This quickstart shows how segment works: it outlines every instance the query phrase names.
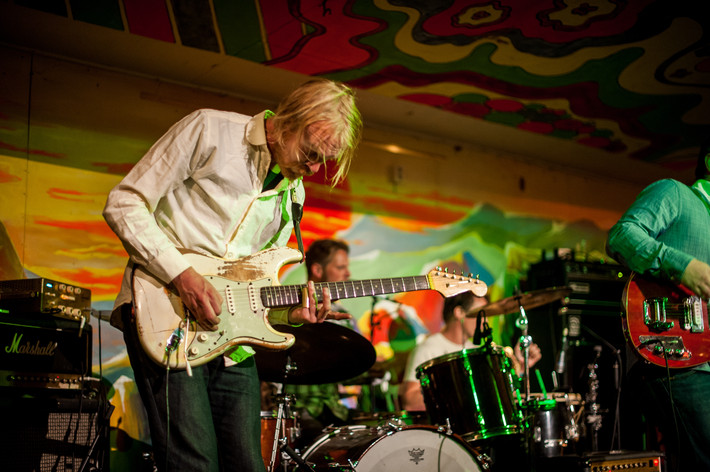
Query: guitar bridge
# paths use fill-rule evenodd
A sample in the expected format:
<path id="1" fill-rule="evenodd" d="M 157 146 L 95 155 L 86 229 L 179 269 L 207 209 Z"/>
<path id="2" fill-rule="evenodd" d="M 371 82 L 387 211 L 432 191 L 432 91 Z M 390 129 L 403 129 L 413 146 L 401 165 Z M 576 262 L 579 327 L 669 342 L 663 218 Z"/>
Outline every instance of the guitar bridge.
<path id="1" fill-rule="evenodd" d="M 692 358 L 692 354 L 690 350 L 686 349 L 683 340 L 681 336 L 639 336 L 639 340 L 641 344 L 639 347 L 643 346 L 657 356 L 664 357 L 675 360 L 689 360 Z"/>

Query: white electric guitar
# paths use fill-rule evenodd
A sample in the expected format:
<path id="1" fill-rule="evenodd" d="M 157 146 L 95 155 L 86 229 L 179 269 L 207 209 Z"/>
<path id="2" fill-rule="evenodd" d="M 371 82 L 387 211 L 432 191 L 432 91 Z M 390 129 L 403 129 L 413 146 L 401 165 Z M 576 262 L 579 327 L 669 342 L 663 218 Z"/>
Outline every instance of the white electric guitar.
<path id="1" fill-rule="evenodd" d="M 304 285 L 278 285 L 278 271 L 284 264 L 301 261 L 301 252 L 288 247 L 268 249 L 237 260 L 227 260 L 188 252 L 184 253 L 191 265 L 211 283 L 223 297 L 223 304 L 217 331 L 204 330 L 187 311 L 173 287 L 167 286 L 141 267 L 136 268 L 133 278 L 133 290 L 137 328 L 143 349 L 156 362 L 171 368 L 181 369 L 204 364 L 240 344 L 248 344 L 276 350 L 288 349 L 295 341 L 293 334 L 277 332 L 269 323 L 267 317 L 270 309 L 301 304 Z M 326 285 L 333 300 L 430 289 L 436 290 L 446 297 L 469 291 L 478 296 L 486 295 L 487 285 L 479 279 L 452 274 L 435 268 L 425 276 L 418 276 L 352 281 L 315 283 L 317 295 Z"/>

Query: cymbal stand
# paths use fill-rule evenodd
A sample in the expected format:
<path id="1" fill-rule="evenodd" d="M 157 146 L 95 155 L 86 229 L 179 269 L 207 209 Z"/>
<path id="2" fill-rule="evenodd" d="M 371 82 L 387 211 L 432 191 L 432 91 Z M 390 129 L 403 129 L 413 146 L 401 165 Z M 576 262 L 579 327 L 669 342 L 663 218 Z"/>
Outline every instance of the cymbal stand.
<path id="1" fill-rule="evenodd" d="M 585 397 L 585 402 L 587 411 L 586 422 L 591 426 L 591 450 L 594 452 L 599 450 L 598 445 L 598 435 L 602 425 L 602 411 L 601 406 L 597 403 L 599 388 L 599 381 L 597 372 L 599 359 L 601 354 L 601 346 L 595 346 L 595 357 L 591 363 L 587 367 L 589 372 L 588 377 L 588 384 L 589 390 Z"/>
<path id="2" fill-rule="evenodd" d="M 268 472 L 274 472 L 274 468 L 276 460 L 276 455 L 278 451 L 282 451 L 290 457 L 293 461 L 306 470 L 312 470 L 304 460 L 300 456 L 297 451 L 293 450 L 288 444 L 288 437 L 280 438 L 285 414 L 290 414 L 290 405 L 294 397 L 286 394 L 279 394 L 277 397 L 278 410 L 273 442 L 271 450 L 271 455 L 268 467 Z M 282 389 L 286 386 L 289 373 L 293 372 L 297 370 L 297 365 L 292 361 L 289 355 L 284 370 L 284 378 Z M 283 457 L 282 462 L 284 466 L 284 470 L 288 470 L 288 466 L 286 462 L 286 457 Z"/>
<path id="3" fill-rule="evenodd" d="M 522 381 L 525 395 L 524 398 L 526 405 L 530 396 L 530 382 L 529 375 L 530 371 L 529 366 L 529 348 L 532 343 L 532 338 L 528 333 L 528 319 L 524 307 L 519 303 L 519 316 L 516 322 L 516 326 L 520 329 L 522 333 L 519 341 L 524 360 L 523 373 L 523 377 Z"/>

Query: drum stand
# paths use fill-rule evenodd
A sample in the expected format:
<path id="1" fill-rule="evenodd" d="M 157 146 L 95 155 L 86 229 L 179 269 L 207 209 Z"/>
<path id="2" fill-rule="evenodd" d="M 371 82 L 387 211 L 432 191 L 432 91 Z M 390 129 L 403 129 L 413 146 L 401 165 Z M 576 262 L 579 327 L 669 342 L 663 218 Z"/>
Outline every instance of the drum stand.
<path id="1" fill-rule="evenodd" d="M 301 467 L 296 470 L 313 470 L 302 458 L 299 453 L 288 445 L 288 439 L 285 437 L 281 437 L 281 429 L 285 415 L 290 413 L 290 407 L 291 403 L 295 398 L 289 395 L 284 394 L 280 394 L 276 397 L 278 406 L 278 410 L 273 442 L 269 464 L 267 470 L 269 472 L 274 472 L 274 468 L 276 460 L 276 455 L 278 451 L 282 451 L 282 463 L 284 471 L 290 470 L 287 457 Z M 286 386 L 289 373 L 297 370 L 297 366 L 288 355 L 286 364 L 284 367 L 284 379 L 282 388 Z"/>
<path id="2" fill-rule="evenodd" d="M 522 333 L 519 341 L 524 360 L 522 382 L 524 390 L 524 401 L 527 405 L 530 395 L 530 382 L 529 375 L 530 371 L 529 366 L 529 348 L 532 343 L 532 338 L 528 333 L 528 319 L 524 307 L 519 303 L 519 316 L 516 322 L 516 326 L 520 329 Z"/>

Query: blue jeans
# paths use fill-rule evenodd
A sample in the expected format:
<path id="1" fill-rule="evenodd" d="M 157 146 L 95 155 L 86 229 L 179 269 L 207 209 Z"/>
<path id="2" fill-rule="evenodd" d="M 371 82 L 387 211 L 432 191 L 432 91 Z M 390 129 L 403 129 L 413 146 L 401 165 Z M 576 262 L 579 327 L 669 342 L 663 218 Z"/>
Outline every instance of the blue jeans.
<path id="1" fill-rule="evenodd" d="M 266 471 L 261 454 L 260 427 L 260 392 L 258 376 L 254 359 L 250 358 L 237 365 L 225 367 L 222 356 L 198 367 L 193 367 L 193 377 L 188 376 L 186 371 L 171 370 L 168 375 L 165 369 L 147 357 L 142 348 L 128 307 L 124 312 L 124 338 L 137 385 L 148 415 L 154 458 L 160 472 Z"/>
<path id="2" fill-rule="evenodd" d="M 710 390 L 710 372 L 691 370 L 671 371 L 670 390 L 668 384 L 668 378 L 656 369 L 655 375 L 647 376 L 648 395 L 644 399 L 647 414 L 658 422 L 662 435 L 668 462 L 668 472 L 710 471 L 710 402 L 707 397 Z M 673 416 L 670 400 L 672 394 L 675 416 Z"/>

